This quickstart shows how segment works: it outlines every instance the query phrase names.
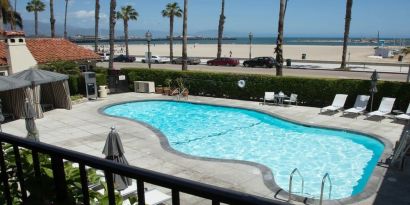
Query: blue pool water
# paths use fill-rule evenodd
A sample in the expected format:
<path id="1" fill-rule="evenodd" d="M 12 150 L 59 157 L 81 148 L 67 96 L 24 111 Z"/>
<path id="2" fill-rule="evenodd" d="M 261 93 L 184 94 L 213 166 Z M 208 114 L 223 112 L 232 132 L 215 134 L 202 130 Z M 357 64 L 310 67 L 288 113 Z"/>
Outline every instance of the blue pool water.
<path id="1" fill-rule="evenodd" d="M 347 132 L 303 126 L 276 118 L 263 113 L 243 109 L 178 102 L 166 101 L 144 101 L 117 105 L 106 108 L 104 112 L 109 115 L 123 117 L 144 122 L 161 131 L 167 138 L 171 147 L 180 152 L 195 156 L 220 159 L 229 159 L 249 161 L 262 164 L 271 169 L 277 184 L 284 190 L 288 190 L 289 176 L 293 168 L 298 168 L 305 179 L 304 193 L 302 195 L 298 177 L 294 178 L 294 191 L 301 195 L 316 198 L 320 195 L 321 180 L 325 173 L 329 173 L 333 184 L 332 199 L 346 198 L 359 193 L 363 190 L 384 149 L 384 145 L 377 140 L 363 135 Z"/>

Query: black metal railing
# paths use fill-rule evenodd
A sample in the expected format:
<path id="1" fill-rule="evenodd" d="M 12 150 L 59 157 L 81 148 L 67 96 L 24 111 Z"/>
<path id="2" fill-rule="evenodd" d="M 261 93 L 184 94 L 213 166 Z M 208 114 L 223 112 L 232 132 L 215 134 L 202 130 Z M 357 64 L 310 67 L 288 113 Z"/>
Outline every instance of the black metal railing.
<path id="1" fill-rule="evenodd" d="M 184 193 L 211 200 L 213 205 L 223 203 L 228 204 L 251 205 L 277 205 L 286 203 L 222 188 L 172 176 L 136 167 L 119 164 L 111 161 L 47 144 L 34 142 L 23 138 L 3 133 L 0 133 L 0 155 L 1 179 L 4 191 L 3 195 L 8 205 L 12 204 L 10 189 L 6 169 L 5 154 L 3 150 L 3 143 L 11 144 L 13 148 L 17 171 L 16 175 L 20 185 L 21 199 L 24 205 L 27 199 L 26 190 L 26 183 L 24 179 L 19 148 L 23 148 L 31 150 L 35 176 L 40 177 L 40 170 L 39 153 L 49 155 L 51 159 L 51 167 L 53 171 L 53 177 L 55 188 L 56 198 L 62 201 L 67 198 L 67 184 L 64 169 L 63 159 L 66 160 L 79 163 L 79 167 L 81 182 L 81 187 L 83 198 L 83 204 L 87 205 L 90 204 L 86 166 L 105 171 L 105 178 L 107 183 L 109 202 L 110 205 L 115 205 L 115 194 L 112 174 L 118 174 L 137 180 L 137 197 L 139 205 L 145 205 L 144 192 L 144 183 L 148 183 L 171 189 L 172 193 L 172 205 L 180 205 L 180 193 Z"/>

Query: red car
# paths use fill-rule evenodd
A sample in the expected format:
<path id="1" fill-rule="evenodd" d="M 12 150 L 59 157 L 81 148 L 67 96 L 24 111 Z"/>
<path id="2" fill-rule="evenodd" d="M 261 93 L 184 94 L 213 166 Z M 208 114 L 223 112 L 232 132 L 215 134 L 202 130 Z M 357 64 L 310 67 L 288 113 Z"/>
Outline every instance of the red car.
<path id="1" fill-rule="evenodd" d="M 207 61 L 207 65 L 219 66 L 223 65 L 221 66 L 235 66 L 239 65 L 239 60 L 232 58 L 218 58 L 220 59 L 215 59 Z"/>

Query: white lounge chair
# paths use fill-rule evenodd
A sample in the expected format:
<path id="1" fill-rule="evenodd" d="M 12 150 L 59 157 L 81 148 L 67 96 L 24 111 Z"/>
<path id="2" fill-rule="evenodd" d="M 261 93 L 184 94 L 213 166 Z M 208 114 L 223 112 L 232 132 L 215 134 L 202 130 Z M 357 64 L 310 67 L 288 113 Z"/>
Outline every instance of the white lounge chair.
<path id="1" fill-rule="evenodd" d="M 289 99 L 285 99 L 284 101 L 285 103 L 289 103 L 290 106 L 292 104 L 290 103 L 295 103 L 296 106 L 297 104 L 297 99 L 298 95 L 296 94 L 292 94 L 294 93 L 291 94 Z"/>
<path id="2" fill-rule="evenodd" d="M 396 119 L 403 120 L 408 120 L 410 123 L 410 102 L 409 105 L 405 113 L 403 114 L 402 114 L 395 116 Z"/>
<path id="3" fill-rule="evenodd" d="M 357 114 L 356 119 L 357 117 L 357 116 L 361 114 L 366 110 L 368 102 L 370 98 L 370 96 L 364 95 L 358 95 L 355 102 L 354 106 L 351 108 L 343 111 L 343 114 L 347 113 L 356 114 Z"/>
<path id="4" fill-rule="evenodd" d="M 339 110 L 343 108 L 348 95 L 344 94 L 336 94 L 336 95 L 333 101 L 332 105 L 325 107 L 321 108 L 320 112 L 324 111 L 322 110 L 328 111 L 332 111 L 334 112 Z"/>
<path id="5" fill-rule="evenodd" d="M 383 117 L 384 117 L 392 111 L 394 103 L 396 99 L 394 98 L 383 97 L 383 98 L 380 105 L 378 110 L 368 113 L 368 117 L 375 116 L 381 117 L 380 122 Z"/>
<path id="6" fill-rule="evenodd" d="M 273 92 L 265 92 L 263 105 L 267 104 L 266 103 L 266 101 L 271 101 L 275 102 L 276 101 L 275 98 L 275 93 Z"/>

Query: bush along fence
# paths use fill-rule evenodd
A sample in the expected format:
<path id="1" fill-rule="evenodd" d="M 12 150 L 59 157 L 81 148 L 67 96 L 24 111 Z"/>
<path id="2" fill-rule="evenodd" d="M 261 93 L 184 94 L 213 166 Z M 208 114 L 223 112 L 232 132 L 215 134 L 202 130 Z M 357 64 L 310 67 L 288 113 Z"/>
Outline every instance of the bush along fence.
<path id="1" fill-rule="evenodd" d="M 349 96 L 344 107 L 352 107 L 355 101 L 356 95 L 370 95 L 370 80 L 330 79 L 324 79 L 296 77 L 279 77 L 263 75 L 247 74 L 219 73 L 190 71 L 176 71 L 164 70 L 134 69 L 130 68 L 128 69 L 122 69 L 121 72 L 126 75 L 130 83 L 134 81 L 154 81 L 156 86 L 161 85 L 165 87 L 167 79 L 172 79 L 172 87 L 177 87 L 175 79 L 180 78 L 184 79 L 186 86 L 189 90 L 190 95 L 205 96 L 256 101 L 262 101 L 265 91 L 283 92 L 288 95 L 292 93 L 298 94 L 298 99 L 299 105 L 317 107 L 321 107 L 331 104 L 336 94 L 348 94 Z M 406 110 L 410 100 L 410 84 L 402 82 L 379 81 L 377 85 L 378 91 L 375 95 L 373 110 L 377 109 L 383 97 L 392 97 L 396 98 L 395 109 Z M 241 89 L 238 85 L 239 80 L 245 80 L 245 87 Z M 368 109 L 371 109 L 369 104 Z"/>
<path id="2" fill-rule="evenodd" d="M 68 81 L 70 90 L 70 94 L 73 95 L 81 94 L 85 93 L 85 87 L 84 78 L 80 75 L 69 75 L 69 79 Z M 97 86 L 102 85 L 107 85 L 107 77 L 108 79 L 107 70 L 105 69 L 96 69 L 95 72 L 96 72 L 96 76 Z"/>

